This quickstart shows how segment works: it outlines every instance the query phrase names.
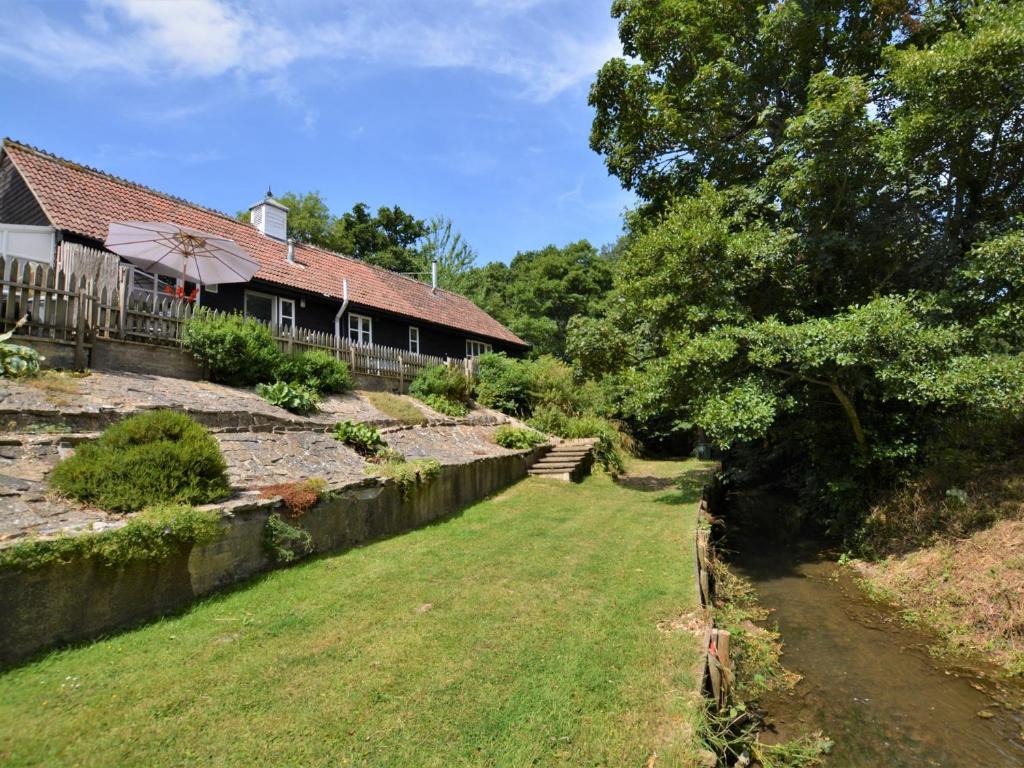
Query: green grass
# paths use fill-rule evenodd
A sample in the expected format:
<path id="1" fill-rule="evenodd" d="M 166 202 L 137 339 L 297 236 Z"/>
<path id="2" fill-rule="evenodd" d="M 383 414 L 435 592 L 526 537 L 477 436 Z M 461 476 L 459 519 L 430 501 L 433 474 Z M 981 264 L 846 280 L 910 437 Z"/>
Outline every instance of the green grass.
<path id="1" fill-rule="evenodd" d="M 427 416 L 407 399 L 390 393 L 370 392 L 366 396 L 374 408 L 395 420 L 408 425 L 421 425 L 427 422 Z"/>
<path id="2" fill-rule="evenodd" d="M 577 486 L 533 478 L 440 523 L 337 555 L 322 557 L 197 604 L 185 613 L 84 647 L 61 651 L 0 676 L 0 765 L 395 766 L 641 766 L 656 752 L 658 765 L 688 764 L 699 706 L 695 694 L 700 644 L 689 631 L 662 631 L 656 624 L 696 609 L 692 556 L 694 511 L 704 466 L 695 462 L 636 462 L 622 485 L 600 475 Z"/>

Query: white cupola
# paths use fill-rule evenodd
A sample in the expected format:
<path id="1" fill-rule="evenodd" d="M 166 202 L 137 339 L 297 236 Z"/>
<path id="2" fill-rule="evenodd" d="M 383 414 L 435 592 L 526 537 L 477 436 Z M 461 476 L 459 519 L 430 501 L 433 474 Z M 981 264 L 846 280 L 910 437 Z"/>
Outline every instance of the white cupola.
<path id="1" fill-rule="evenodd" d="M 250 207 L 250 222 L 262 233 L 270 237 L 283 241 L 287 240 L 287 216 L 288 208 L 273 198 L 271 190 L 268 188 L 264 199 Z"/>

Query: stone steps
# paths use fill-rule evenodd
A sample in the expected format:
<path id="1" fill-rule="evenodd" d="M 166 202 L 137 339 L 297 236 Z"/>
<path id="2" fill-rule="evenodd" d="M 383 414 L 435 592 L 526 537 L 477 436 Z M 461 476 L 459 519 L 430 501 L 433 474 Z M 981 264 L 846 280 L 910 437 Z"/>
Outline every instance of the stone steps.
<path id="1" fill-rule="evenodd" d="M 532 476 L 539 476 L 571 481 L 581 480 L 589 471 L 593 460 L 592 449 L 597 440 L 593 439 L 584 439 L 564 442 L 557 445 L 530 468 L 527 473 Z"/>

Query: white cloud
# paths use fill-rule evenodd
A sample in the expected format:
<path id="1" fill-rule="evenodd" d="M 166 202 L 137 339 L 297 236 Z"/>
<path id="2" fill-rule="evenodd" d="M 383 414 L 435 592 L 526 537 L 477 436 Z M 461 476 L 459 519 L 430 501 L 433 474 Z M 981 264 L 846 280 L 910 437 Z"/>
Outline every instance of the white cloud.
<path id="1" fill-rule="evenodd" d="M 234 4 L 228 0 L 94 0 L 76 19 L 58 18 L 37 7 L 16 7 L 0 16 L 0 59 L 15 60 L 53 77 L 75 78 L 92 73 L 151 79 L 208 79 L 232 74 L 260 80 L 285 101 L 298 99 L 287 73 L 297 62 L 360 63 L 393 68 L 465 68 L 509 78 L 519 96 L 543 102 L 591 78 L 602 62 L 621 51 L 606 15 L 567 18 L 549 13 L 553 0 L 445 0 L 429 4 L 383 0 L 373 3 L 344 0 L 321 7 L 299 4 Z"/>

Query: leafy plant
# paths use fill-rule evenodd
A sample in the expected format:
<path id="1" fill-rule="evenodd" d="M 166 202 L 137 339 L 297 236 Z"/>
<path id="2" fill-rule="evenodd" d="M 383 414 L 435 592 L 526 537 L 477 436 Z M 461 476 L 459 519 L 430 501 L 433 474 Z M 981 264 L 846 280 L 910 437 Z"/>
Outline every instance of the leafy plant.
<path id="1" fill-rule="evenodd" d="M 33 375 L 39 371 L 41 362 L 44 358 L 33 349 L 24 345 L 13 344 L 9 342 L 16 330 L 27 322 L 27 315 L 17 322 L 14 328 L 0 335 L 0 375 L 9 378 L 18 378 Z"/>
<path id="2" fill-rule="evenodd" d="M 263 542 L 264 548 L 275 562 L 281 564 L 290 563 L 307 556 L 313 552 L 313 542 L 311 534 L 306 530 L 292 525 L 284 521 L 278 513 L 272 513 L 265 524 L 263 536 Z"/>
<path id="3" fill-rule="evenodd" d="M 430 395 L 436 395 L 441 396 L 453 402 L 469 404 L 472 392 L 473 383 L 461 368 L 447 365 L 437 365 L 422 370 L 413 380 L 410 386 L 410 393 L 421 400 Z"/>
<path id="4" fill-rule="evenodd" d="M 379 430 L 369 425 L 347 420 L 337 424 L 333 434 L 334 438 L 348 445 L 364 456 L 371 456 L 388 446 L 381 436 Z"/>
<path id="5" fill-rule="evenodd" d="M 415 488 L 427 484 L 440 474 L 440 463 L 433 459 L 415 459 L 410 461 L 392 461 L 366 468 L 367 473 L 393 480 L 398 484 L 404 498 L 408 498 Z"/>
<path id="6" fill-rule="evenodd" d="M 495 431 L 494 440 L 500 446 L 514 450 L 527 450 L 538 446 L 547 441 L 547 436 L 535 430 L 514 427 L 510 425 L 502 425 Z"/>
<path id="7" fill-rule="evenodd" d="M 218 513 L 211 511 L 201 511 L 185 505 L 162 505 L 148 508 L 132 518 L 121 528 L 100 533 L 88 533 L 51 539 L 27 540 L 0 551 L 0 568 L 30 570 L 50 565 L 64 565 L 79 559 L 95 558 L 106 567 L 122 567 L 133 561 L 164 559 L 184 545 L 209 543 L 221 537 L 224 530 Z"/>
<path id="8" fill-rule="evenodd" d="M 407 461 L 405 455 L 401 452 L 395 449 L 388 447 L 384 447 L 377 450 L 368 460 L 372 463 L 380 464 L 389 463 L 399 463 Z"/>
<path id="9" fill-rule="evenodd" d="M 106 429 L 95 442 L 80 445 L 72 456 L 57 464 L 48 477 L 50 484 L 66 496 L 113 511 L 129 512 L 160 504 L 204 504 L 224 498 L 230 494 L 225 465 L 218 443 L 204 427 L 185 414 L 168 410 L 157 410 L 130 417 Z"/>
<path id="10" fill-rule="evenodd" d="M 276 371 L 280 363 L 281 355 L 268 327 L 254 318 L 246 318 L 237 313 L 223 314 L 201 309 L 185 324 L 182 342 L 199 364 L 207 369 L 211 381 L 237 386 L 249 386 L 268 379 L 268 373 Z"/>
<path id="11" fill-rule="evenodd" d="M 528 365 L 523 361 L 513 359 L 502 353 L 485 353 L 478 358 L 478 377 L 475 390 L 476 400 L 483 406 L 495 409 L 510 415 L 521 416 L 528 415 L 530 408 L 530 394 L 533 381 Z"/>
<path id="12" fill-rule="evenodd" d="M 277 380 L 303 386 L 318 394 L 339 394 L 351 391 L 353 383 L 347 364 L 338 360 L 331 354 L 323 350 L 311 350 L 281 357 L 274 373 Z"/>
<path id="13" fill-rule="evenodd" d="M 317 396 L 315 392 L 303 385 L 278 381 L 272 384 L 258 384 L 256 388 L 257 393 L 270 404 L 280 407 L 297 414 L 306 414 L 316 410 Z"/>
<path id="14" fill-rule="evenodd" d="M 466 416 L 469 412 L 469 407 L 464 403 L 452 400 L 442 395 L 426 395 L 420 399 L 429 407 L 439 413 L 456 418 L 460 418 Z"/>
<path id="15" fill-rule="evenodd" d="M 281 498 L 284 505 L 291 517 L 299 517 L 319 501 L 326 487 L 326 481 L 322 478 L 310 478 L 301 481 L 268 485 L 259 489 L 262 497 L 268 498 L 277 496 Z"/>

